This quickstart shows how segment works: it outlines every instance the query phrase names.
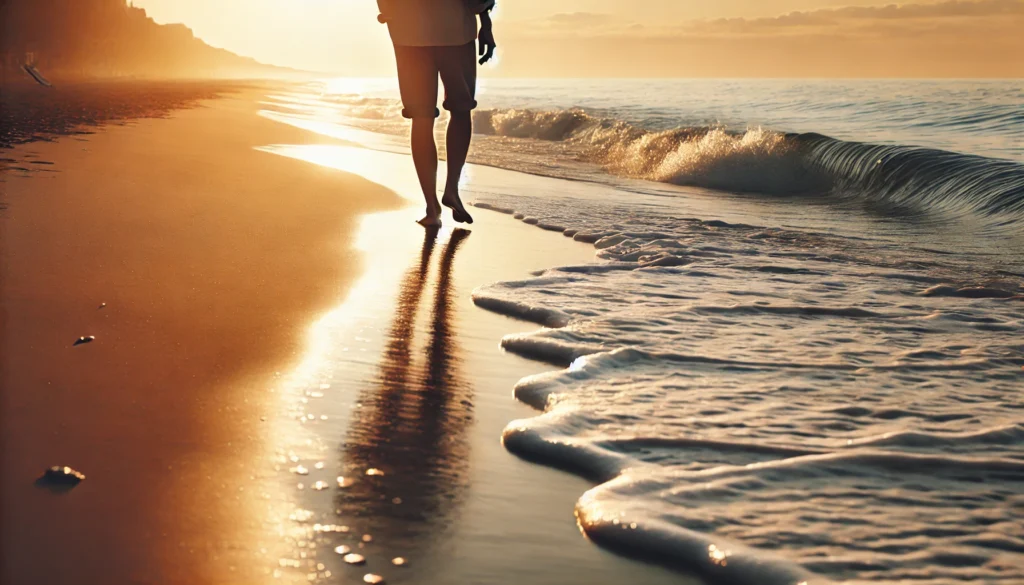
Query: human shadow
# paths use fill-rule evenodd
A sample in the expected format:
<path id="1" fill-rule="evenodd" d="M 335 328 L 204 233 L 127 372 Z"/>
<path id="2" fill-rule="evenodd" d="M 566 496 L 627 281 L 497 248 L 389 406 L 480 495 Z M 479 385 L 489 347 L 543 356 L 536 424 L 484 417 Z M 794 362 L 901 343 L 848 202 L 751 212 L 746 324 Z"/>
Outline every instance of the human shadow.
<path id="1" fill-rule="evenodd" d="M 428 229 L 417 262 L 406 272 L 401 283 L 377 378 L 362 392 L 341 452 L 345 480 L 335 499 L 340 522 L 350 526 L 355 535 L 372 534 L 374 545 L 395 551 L 412 551 L 421 537 L 434 534 L 452 524 L 468 482 L 469 443 L 465 435 L 472 418 L 471 389 L 460 373 L 461 358 L 453 317 L 453 261 L 461 243 L 471 234 L 467 230 L 455 230 L 444 244 L 438 263 L 433 302 L 427 321 L 428 332 L 421 352 L 416 342 L 423 328 L 418 317 L 439 232 Z"/>

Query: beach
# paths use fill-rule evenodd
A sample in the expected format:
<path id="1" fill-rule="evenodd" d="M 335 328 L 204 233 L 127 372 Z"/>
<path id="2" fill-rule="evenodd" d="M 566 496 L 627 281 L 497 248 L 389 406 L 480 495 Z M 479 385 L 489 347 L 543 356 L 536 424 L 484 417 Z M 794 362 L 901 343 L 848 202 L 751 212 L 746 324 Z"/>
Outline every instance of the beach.
<path id="1" fill-rule="evenodd" d="M 297 369 L 283 375 L 278 466 L 289 498 L 290 550 L 281 560 L 281 575 L 357 578 L 369 571 L 397 583 L 506 583 L 511 580 L 538 583 L 619 583 L 641 578 L 648 583 L 696 582 L 693 578 L 618 557 L 594 546 L 580 535 L 572 510 L 577 495 L 592 485 L 587 481 L 518 459 L 500 444 L 502 429 L 512 420 L 535 412 L 512 397 L 511 388 L 524 375 L 548 371 L 555 367 L 500 351 L 500 340 L 509 333 L 533 331 L 536 326 L 481 309 L 472 303 L 472 291 L 486 283 L 528 276 L 552 263 L 588 264 L 593 261 L 593 248 L 485 209 L 476 210 L 474 225 L 446 226 L 437 234 L 408 229 L 419 207 L 366 216 L 355 244 L 366 254 L 366 269 L 343 304 L 319 319 L 310 337 L 317 340 Z M 416 179 L 405 155 L 327 144 L 276 146 L 274 152 L 365 177 L 396 192 L 416 195 Z M 511 189 L 536 189 L 544 179 L 475 166 L 467 172 L 469 185 L 501 183 Z M 366 566 L 348 567 L 334 550 L 339 545 L 367 558 Z M 401 568 L 391 565 L 394 556 L 407 561 Z"/>
<path id="2" fill-rule="evenodd" d="M 248 582 L 263 575 L 259 548 L 269 546 L 257 511 L 263 507 L 252 478 L 267 474 L 259 462 L 266 446 L 261 419 L 269 415 L 265 380 L 301 354 L 310 317 L 337 302 L 359 270 L 360 258 L 347 244 L 359 214 L 398 206 L 397 196 L 356 177 L 324 172 L 252 149 L 260 144 L 301 139 L 301 133 L 256 117 L 252 98 L 236 97 L 173 113 L 173 119 L 139 121 L 123 127 L 104 127 L 92 135 L 24 145 L 5 156 L 48 162 L 47 173 L 5 172 L 3 226 L 3 580 L 10 583 L 181 582 Z M 71 493 L 56 496 L 32 484 L 51 465 L 69 465 L 85 474 L 86 480 Z M 92 344 L 72 345 L 81 336 L 96 336 Z"/>
<path id="3" fill-rule="evenodd" d="M 334 2 L 123 0 L 0 0 L 0 578 L 0 585 L 449 585 L 669 585 L 1022 585 L 1024 566 L 1024 113 L 1024 0 L 684 2 L 490 2 L 482 0 Z"/>
<path id="4" fill-rule="evenodd" d="M 649 583 L 678 582 L 678 575 L 606 554 L 579 535 L 571 506 L 588 482 L 516 459 L 498 441 L 505 423 L 531 412 L 510 394 L 520 376 L 551 368 L 501 352 L 499 341 L 506 333 L 534 328 L 473 306 L 471 291 L 496 280 L 522 278 L 553 263 L 585 263 L 593 257 L 593 248 L 480 209 L 473 233 L 450 254 L 444 340 L 425 314 L 409 328 L 415 356 L 427 336 L 458 383 L 463 422 L 432 431 L 437 442 L 458 441 L 461 451 L 425 469 L 386 463 L 391 419 L 374 419 L 355 406 L 374 401 L 396 312 L 401 313 L 402 276 L 423 258 L 424 231 L 413 223 L 415 189 L 408 157 L 367 151 L 259 117 L 261 91 L 241 92 L 157 119 L 97 128 L 94 134 L 24 144 L 4 154 L 33 171 L 3 172 L 3 581 L 13 583 L 249 583 L 332 578 L 326 573 L 384 573 L 389 582 L 506 582 L 513 573 L 538 583 L 623 582 L 643 573 Z M 402 506 L 353 499 L 343 507 L 337 475 L 368 481 L 361 462 L 382 467 L 387 488 L 408 491 Z M 334 313 L 352 316 L 337 331 L 336 353 L 351 346 L 356 359 L 309 369 L 324 349 L 317 326 Z M 41 488 L 34 481 L 51 465 L 70 465 L 87 478 L 65 494 Z M 332 549 L 359 532 L 374 537 L 363 545 L 368 565 L 348 568 Z M 453 497 L 447 506 L 417 493 L 441 466 L 455 469 L 433 484 Z M 442 262 L 452 234 L 450 226 L 436 236 L 435 262 Z M 346 437 L 366 437 L 366 449 L 330 450 Z M 409 441 L 443 415 L 436 412 L 413 425 Z M 334 391 L 302 382 L 334 375 Z M 321 474 L 332 490 L 310 489 Z M 388 559 L 402 554 L 409 565 L 398 569 Z M 394 506 L 411 511 L 412 517 L 391 514 Z M 425 298 L 439 285 L 422 282 Z M 351 525 L 347 534 L 321 528 Z M 91 343 L 73 345 L 82 336 L 95 336 Z M 304 398 L 317 405 L 295 410 Z M 299 423 L 315 411 L 317 422 Z M 310 476 L 293 472 L 304 463 Z"/>
<path id="5" fill-rule="evenodd" d="M 381 578 L 390 583 L 780 583 L 914 579 L 936 584 L 969 577 L 1012 583 L 1019 563 L 1021 322 L 1020 165 L 1010 160 L 903 146 L 858 144 L 820 136 L 704 128 L 660 133 L 573 112 L 479 111 L 477 140 L 461 186 L 477 222 L 427 232 L 413 222 L 423 209 L 393 96 L 344 94 L 316 84 L 212 88 L 217 100 L 189 90 L 89 120 L 100 126 L 51 126 L 67 133 L 5 149 L 2 175 L 3 426 L 2 581 L 16 584 L 332 582 Z M 73 467 L 86 478 L 70 490 L 36 481 L 52 465 Z M 841 185 L 811 196 L 778 192 L 795 179 L 802 190 L 824 178 Z M 985 152 L 1017 152 L 1004 141 L 988 140 Z M 636 145 L 655 144 L 656 166 Z M 692 177 L 740 183 L 690 185 Z M 745 192 L 752 179 L 773 194 Z M 837 182 L 857 174 L 860 186 Z"/>

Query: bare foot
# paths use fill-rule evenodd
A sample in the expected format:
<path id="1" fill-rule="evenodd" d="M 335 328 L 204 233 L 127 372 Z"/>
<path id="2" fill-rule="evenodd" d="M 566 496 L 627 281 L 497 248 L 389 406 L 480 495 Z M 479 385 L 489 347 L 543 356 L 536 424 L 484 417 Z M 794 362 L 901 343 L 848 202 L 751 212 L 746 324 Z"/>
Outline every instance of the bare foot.
<path id="1" fill-rule="evenodd" d="M 452 210 L 453 218 L 456 222 L 471 224 L 473 223 L 473 218 L 465 209 L 458 194 L 450 194 L 446 193 L 443 197 L 441 201 L 444 206 L 448 207 Z"/>
<path id="2" fill-rule="evenodd" d="M 416 222 L 424 227 L 428 228 L 441 227 L 441 220 L 439 215 L 427 215 Z"/>

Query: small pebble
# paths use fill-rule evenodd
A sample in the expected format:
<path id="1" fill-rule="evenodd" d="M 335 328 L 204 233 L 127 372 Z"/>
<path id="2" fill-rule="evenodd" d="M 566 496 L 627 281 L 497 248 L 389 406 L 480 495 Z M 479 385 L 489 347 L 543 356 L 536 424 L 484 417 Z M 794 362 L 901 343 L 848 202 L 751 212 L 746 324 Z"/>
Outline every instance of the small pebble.
<path id="1" fill-rule="evenodd" d="M 66 466 L 53 466 L 46 470 L 43 475 L 39 478 L 40 482 L 51 486 L 66 487 L 70 488 L 76 486 L 85 479 L 85 475 L 78 471 Z"/>
<path id="2" fill-rule="evenodd" d="M 78 338 L 73 345 L 75 346 L 83 344 L 89 343 L 95 340 L 95 336 L 83 336 Z"/>
<path id="3" fill-rule="evenodd" d="M 346 555 L 351 552 L 351 548 L 346 545 L 339 545 L 333 550 L 338 554 L 342 555 Z"/>
<path id="4" fill-rule="evenodd" d="M 362 537 L 362 541 L 368 543 L 368 542 L 372 542 L 373 538 L 372 535 L 368 534 L 364 534 Z"/>
<path id="5" fill-rule="evenodd" d="M 392 559 L 392 563 L 396 566 L 404 566 L 407 562 L 405 558 L 401 557 L 394 557 L 396 558 Z"/>
<path id="6" fill-rule="evenodd" d="M 108 305 L 104 302 L 99 305 L 98 309 L 102 309 L 106 307 Z"/>
<path id="7" fill-rule="evenodd" d="M 384 472 L 378 469 L 374 468 L 371 468 L 366 471 L 366 475 L 369 476 L 383 476 Z"/>
<path id="8" fill-rule="evenodd" d="M 353 565 L 359 565 L 365 563 L 365 558 L 361 555 L 354 553 L 350 553 L 343 556 L 343 562 Z"/>
<path id="9" fill-rule="evenodd" d="M 384 578 L 379 575 L 373 574 L 366 574 L 363 578 L 364 582 L 373 585 L 379 585 L 384 583 Z"/>

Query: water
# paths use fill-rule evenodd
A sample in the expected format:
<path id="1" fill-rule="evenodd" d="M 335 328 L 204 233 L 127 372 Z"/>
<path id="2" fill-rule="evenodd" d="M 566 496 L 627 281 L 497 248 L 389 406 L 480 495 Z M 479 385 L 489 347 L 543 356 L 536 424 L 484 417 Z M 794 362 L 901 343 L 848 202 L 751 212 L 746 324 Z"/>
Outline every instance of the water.
<path id="1" fill-rule="evenodd" d="M 1018 582 L 1024 563 L 1024 281 L 1024 91 L 1019 81 L 815 81 L 622 81 L 488 82 L 475 122 L 480 133 L 472 157 L 479 163 L 575 181 L 525 193 L 469 179 L 466 196 L 477 204 L 595 245 L 597 263 L 553 268 L 526 280 L 491 284 L 473 293 L 477 305 L 545 326 L 534 333 L 505 337 L 505 349 L 564 368 L 523 379 L 515 395 L 544 413 L 507 425 L 505 446 L 524 458 L 564 468 L 597 483 L 577 503 L 578 524 L 594 542 L 617 551 L 731 583 L 795 583 L 803 581 Z M 397 119 L 393 89 L 380 81 L 339 81 L 278 96 L 277 115 L 377 148 L 402 150 L 404 123 Z"/>

